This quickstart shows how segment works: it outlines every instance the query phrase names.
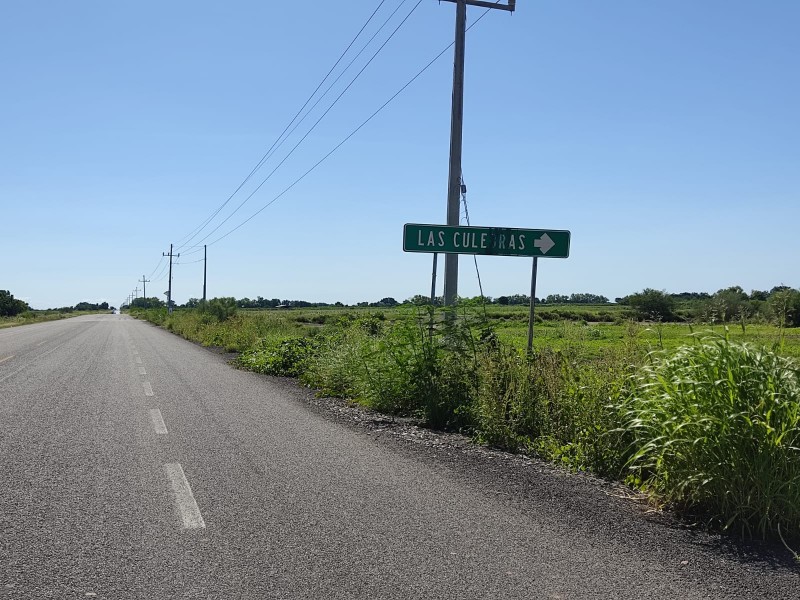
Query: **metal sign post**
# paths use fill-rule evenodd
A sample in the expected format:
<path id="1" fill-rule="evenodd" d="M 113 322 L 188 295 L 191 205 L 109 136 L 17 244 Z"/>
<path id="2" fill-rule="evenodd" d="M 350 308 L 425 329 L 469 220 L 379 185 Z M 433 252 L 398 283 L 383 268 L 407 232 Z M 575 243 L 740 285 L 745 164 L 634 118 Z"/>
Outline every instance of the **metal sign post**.
<path id="1" fill-rule="evenodd" d="M 435 305 L 436 295 L 437 264 L 438 258 L 438 253 L 433 253 L 432 273 L 431 292 L 430 299 L 431 305 Z"/>
<path id="2" fill-rule="evenodd" d="M 533 259 L 531 285 L 530 304 L 529 325 L 528 332 L 527 353 L 529 357 L 532 353 L 533 336 L 534 328 L 535 306 L 536 285 L 538 265 L 538 257 L 534 257 Z"/>

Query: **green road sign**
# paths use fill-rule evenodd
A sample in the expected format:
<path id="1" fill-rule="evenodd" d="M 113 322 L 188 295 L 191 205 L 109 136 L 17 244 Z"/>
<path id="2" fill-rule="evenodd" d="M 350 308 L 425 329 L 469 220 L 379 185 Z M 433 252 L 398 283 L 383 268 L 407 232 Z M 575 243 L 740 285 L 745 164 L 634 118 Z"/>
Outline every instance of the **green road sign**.
<path id="1" fill-rule="evenodd" d="M 405 224 L 403 249 L 407 252 L 445 253 L 508 256 L 567 258 L 569 254 L 570 232 L 562 230 L 535 230 L 507 228 L 435 225 L 425 224 Z"/>

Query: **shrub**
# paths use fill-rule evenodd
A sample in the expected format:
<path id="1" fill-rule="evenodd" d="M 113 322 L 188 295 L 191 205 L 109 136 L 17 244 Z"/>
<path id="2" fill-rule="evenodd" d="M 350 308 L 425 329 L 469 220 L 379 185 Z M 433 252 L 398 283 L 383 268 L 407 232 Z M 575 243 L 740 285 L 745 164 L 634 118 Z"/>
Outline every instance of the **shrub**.
<path id="1" fill-rule="evenodd" d="M 624 435 L 630 440 L 629 481 L 653 492 L 684 510 L 703 512 L 709 520 L 725 529 L 737 529 L 745 536 L 769 536 L 778 531 L 800 533 L 800 374 L 796 364 L 771 352 L 719 337 L 705 337 L 676 351 L 674 355 L 652 354 L 650 362 L 634 377 L 635 390 L 619 405 Z"/>
<path id="2" fill-rule="evenodd" d="M 232 317 L 237 313 L 238 307 L 235 298 L 231 297 L 223 297 L 221 298 L 214 298 L 206 302 L 200 302 L 198 309 L 201 313 L 208 315 L 221 323 Z"/>
<path id="3" fill-rule="evenodd" d="M 300 375 L 305 371 L 308 362 L 318 350 L 318 347 L 311 338 L 291 338 L 278 341 L 263 341 L 251 349 L 244 352 L 237 358 L 237 364 L 246 369 L 262 373 L 279 376 L 296 377 Z"/>
<path id="4" fill-rule="evenodd" d="M 512 348 L 495 345 L 485 348 L 480 360 L 480 388 L 476 403 L 476 436 L 481 441 L 513 450 L 525 449 L 574 469 L 591 470 L 602 475 L 617 475 L 622 467 L 624 456 L 620 434 L 611 432 L 617 427 L 616 414 L 610 407 L 610 399 L 616 399 L 626 382 L 630 369 L 627 355 L 608 352 L 604 358 L 585 363 L 574 350 L 556 351 L 545 349 L 527 358 Z"/>
<path id="5" fill-rule="evenodd" d="M 15 298 L 8 290 L 0 290 L 0 316 L 15 316 L 31 309 L 26 302 Z"/>
<path id="6" fill-rule="evenodd" d="M 473 360 L 469 360 L 467 347 L 473 336 L 463 321 L 452 321 L 432 330 L 433 309 L 429 308 L 406 314 L 377 337 L 363 358 L 363 371 L 359 383 L 361 395 L 370 407 L 396 414 L 417 416 L 430 426 L 445 429 L 463 429 L 469 427 L 469 411 L 465 409 L 470 400 L 470 389 L 475 371 Z"/>
<path id="7" fill-rule="evenodd" d="M 672 320 L 674 317 L 675 299 L 666 292 L 657 290 L 650 288 L 646 288 L 641 292 L 622 298 L 620 303 L 630 306 L 636 313 L 639 318 L 646 319 L 658 319 L 666 321 Z"/>

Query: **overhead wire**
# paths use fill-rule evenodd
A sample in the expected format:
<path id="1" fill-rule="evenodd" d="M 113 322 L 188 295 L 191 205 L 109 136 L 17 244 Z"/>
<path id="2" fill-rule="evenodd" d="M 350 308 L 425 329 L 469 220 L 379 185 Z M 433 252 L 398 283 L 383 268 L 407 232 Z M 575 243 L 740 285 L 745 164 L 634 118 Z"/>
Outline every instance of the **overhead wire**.
<path id="1" fill-rule="evenodd" d="M 166 277 L 168 269 L 168 264 L 165 263 L 163 267 L 159 273 L 154 277 L 150 276 L 153 282 L 157 282 L 162 280 Z"/>
<path id="2" fill-rule="evenodd" d="M 283 137 L 311 101 L 340 63 L 386 1 L 381 1 L 355 36 L 350 42 L 330 69 L 294 116 L 275 140 L 267 151 L 229 197 L 197 228 L 188 235 L 178 241 L 179 249 L 183 247 L 203 230 L 222 210 L 262 166 L 271 155 Z"/>
<path id="3" fill-rule="evenodd" d="M 279 144 L 275 148 L 270 154 L 270 156 L 276 152 L 283 144 L 297 129 L 314 110 L 330 91 L 341 79 L 344 75 L 375 39 L 408 0 L 403 0 L 386 19 L 383 23 L 350 61 L 334 80 L 318 98 L 305 114 L 294 126 Z"/>
<path id="4" fill-rule="evenodd" d="M 462 174 L 460 177 L 460 190 L 461 200 L 463 207 L 465 220 L 468 226 L 471 225 L 468 205 L 467 202 L 467 188 Z M 477 255 L 472 254 L 475 267 L 479 289 L 480 294 L 484 311 L 484 317 L 488 317 L 486 310 L 486 300 L 484 295 L 480 273 L 477 260 Z"/>
<path id="5" fill-rule="evenodd" d="M 376 110 L 325 155 L 310 168 L 301 175 L 297 179 L 258 210 L 243 221 L 219 237 L 211 241 L 206 245 L 212 245 L 224 239 L 242 227 L 282 197 L 304 179 L 324 162 L 381 112 L 424 73 L 448 51 L 455 45 L 453 41 L 444 48 Z M 485 17 L 492 9 L 486 9 L 476 20 L 467 27 L 467 32 Z M 200 250 L 196 250 L 186 254 L 191 254 Z M 258 192 L 258 187 L 253 193 Z"/>
<path id="6" fill-rule="evenodd" d="M 238 205 L 236 209 L 225 218 L 204 237 L 199 240 L 200 242 L 204 241 L 210 237 L 217 231 L 241 209 L 260 189 L 272 176 L 293 154 L 296 150 L 307 138 L 350 88 L 358 79 L 361 75 L 421 4 L 423 0 L 419 0 L 409 12 L 362 68 L 336 98 L 311 127 L 280 162 L 273 169 L 249 195 Z M 298 181 L 297 181 L 281 194 L 281 195 L 293 187 Z M 310 169 L 312 170 L 317 167 L 319 163 Z M 354 131 L 345 141 L 355 133 Z"/>
<path id="7" fill-rule="evenodd" d="M 164 261 L 164 257 L 162 254 L 162 256 L 158 263 L 149 276 L 146 277 L 146 279 L 152 278 L 155 273 L 159 268 Z"/>
<path id="8" fill-rule="evenodd" d="M 180 265 L 186 265 L 193 264 L 197 263 L 202 262 L 206 259 L 204 258 L 199 259 L 187 262 L 178 262 L 173 264 Z"/>

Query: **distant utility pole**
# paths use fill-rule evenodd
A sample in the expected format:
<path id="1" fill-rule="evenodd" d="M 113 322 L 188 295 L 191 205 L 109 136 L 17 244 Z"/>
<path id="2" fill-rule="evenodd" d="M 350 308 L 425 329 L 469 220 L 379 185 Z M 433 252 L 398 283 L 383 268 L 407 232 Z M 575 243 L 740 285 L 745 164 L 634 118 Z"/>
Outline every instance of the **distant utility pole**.
<path id="1" fill-rule="evenodd" d="M 179 257 L 181 254 L 173 254 L 173 246 L 174 245 L 170 244 L 170 249 L 169 253 L 162 253 L 162 256 L 169 256 L 169 271 L 168 294 L 168 313 L 171 314 L 173 310 L 171 293 L 172 289 L 172 261 L 173 257 Z"/>
<path id="2" fill-rule="evenodd" d="M 142 280 L 139 281 L 143 283 L 143 297 L 146 298 L 146 283 L 151 281 L 149 280 L 147 280 L 144 275 L 143 276 Z"/>
<path id="3" fill-rule="evenodd" d="M 207 272 L 207 247 L 208 246 L 204 245 L 204 274 L 203 291 L 203 295 L 202 299 L 204 303 L 206 300 L 206 294 Z"/>
<path id="4" fill-rule="evenodd" d="M 506 0 L 508 4 L 503 4 L 479 0 L 445 0 L 456 4 L 455 51 L 452 100 L 451 133 L 447 211 L 447 226 L 458 226 L 460 219 L 460 205 L 463 117 L 464 76 L 466 21 L 466 9 L 468 5 L 514 12 L 516 0 Z M 445 255 L 444 280 L 444 305 L 454 305 L 458 292 L 458 254 L 449 254 Z"/>
<path id="5" fill-rule="evenodd" d="M 138 285 L 134 290 L 134 291 L 133 295 L 134 299 L 138 298 Z"/>

